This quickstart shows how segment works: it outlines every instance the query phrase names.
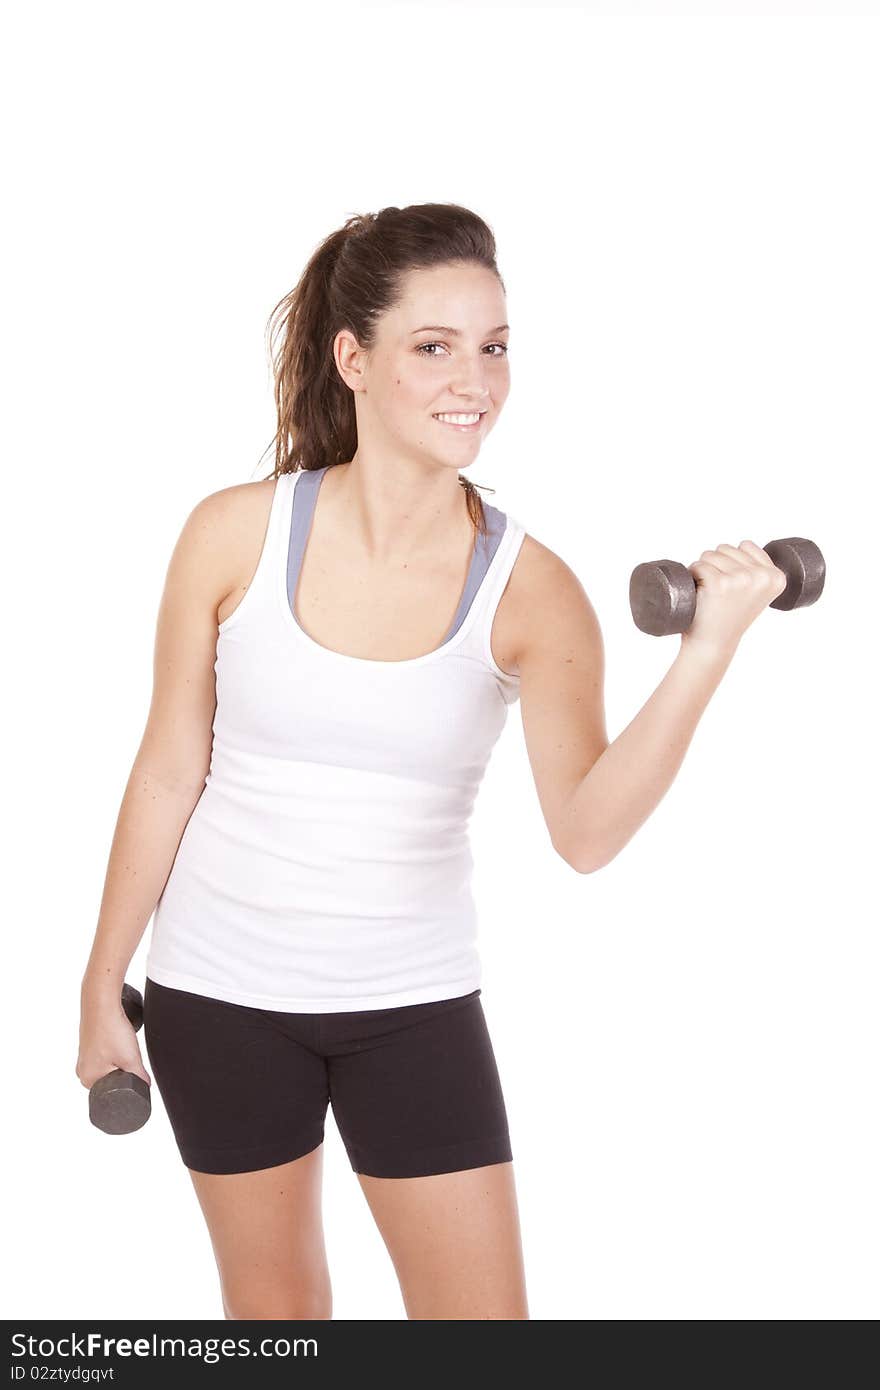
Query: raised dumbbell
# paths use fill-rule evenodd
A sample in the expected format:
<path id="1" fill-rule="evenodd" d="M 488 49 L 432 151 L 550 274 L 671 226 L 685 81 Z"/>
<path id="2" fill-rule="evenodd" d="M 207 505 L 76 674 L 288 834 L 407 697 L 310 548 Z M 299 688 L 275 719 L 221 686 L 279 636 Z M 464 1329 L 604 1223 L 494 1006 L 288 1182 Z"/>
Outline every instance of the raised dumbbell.
<path id="1" fill-rule="evenodd" d="M 151 1112 L 150 1085 L 139 1075 L 115 1068 L 92 1085 L 89 1092 L 89 1118 L 96 1127 L 109 1134 L 126 1134 L 141 1128 L 148 1120 Z M 139 991 L 125 982 L 122 991 L 121 1000 L 123 1009 L 137 1032 L 143 1023 L 143 1000 Z"/>
<path id="2" fill-rule="evenodd" d="M 665 559 L 640 564 L 633 570 L 630 581 L 630 606 L 635 623 L 642 631 L 652 636 L 687 632 L 696 613 L 697 587 L 688 567 L 674 561 Z M 769 606 L 785 610 L 811 605 L 821 596 L 825 580 L 825 560 L 816 544 L 799 536 L 770 541 L 763 548 L 773 563 L 787 578 L 786 587 Z"/>

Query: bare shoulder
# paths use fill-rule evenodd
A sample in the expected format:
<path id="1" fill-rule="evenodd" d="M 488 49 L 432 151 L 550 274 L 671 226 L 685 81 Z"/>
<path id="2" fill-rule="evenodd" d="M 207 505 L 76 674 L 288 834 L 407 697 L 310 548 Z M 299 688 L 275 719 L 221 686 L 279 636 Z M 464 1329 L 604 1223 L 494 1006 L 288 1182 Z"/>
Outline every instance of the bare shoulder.
<path id="1" fill-rule="evenodd" d="M 205 525 L 228 527 L 234 532 L 242 529 L 246 531 L 261 520 L 267 523 L 276 484 L 274 477 L 257 481 L 231 485 L 208 495 L 199 502 L 194 510 L 200 512 Z"/>
<path id="2" fill-rule="evenodd" d="M 274 478 L 229 486 L 208 494 L 194 505 L 187 519 L 185 530 L 191 535 L 201 534 L 205 540 L 218 539 L 225 543 L 246 533 L 261 520 L 267 523 L 275 486 Z"/>
<path id="3" fill-rule="evenodd" d="M 583 585 L 571 566 L 555 552 L 526 532 L 498 611 L 493 643 L 504 656 L 501 666 L 514 674 L 521 674 L 526 654 L 550 648 L 563 656 L 568 647 L 582 655 L 601 647 L 601 633 L 596 613 Z"/>
<path id="4" fill-rule="evenodd" d="M 209 587 L 218 612 L 218 622 L 222 621 L 237 603 L 256 571 L 266 532 L 276 484 L 274 478 L 228 486 L 209 494 L 196 503 L 186 520 L 178 546 L 185 549 L 193 564 L 199 568 L 205 585 Z"/>

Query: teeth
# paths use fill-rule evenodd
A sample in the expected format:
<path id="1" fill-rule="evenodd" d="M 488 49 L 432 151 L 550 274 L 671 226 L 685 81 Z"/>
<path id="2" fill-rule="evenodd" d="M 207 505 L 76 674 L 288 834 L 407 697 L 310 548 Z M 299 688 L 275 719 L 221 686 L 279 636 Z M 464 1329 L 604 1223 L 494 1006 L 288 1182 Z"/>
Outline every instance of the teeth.
<path id="1" fill-rule="evenodd" d="M 480 417 L 480 413 L 474 414 L 439 414 L 434 417 L 440 420 L 456 424 L 466 424 L 475 423 Z"/>

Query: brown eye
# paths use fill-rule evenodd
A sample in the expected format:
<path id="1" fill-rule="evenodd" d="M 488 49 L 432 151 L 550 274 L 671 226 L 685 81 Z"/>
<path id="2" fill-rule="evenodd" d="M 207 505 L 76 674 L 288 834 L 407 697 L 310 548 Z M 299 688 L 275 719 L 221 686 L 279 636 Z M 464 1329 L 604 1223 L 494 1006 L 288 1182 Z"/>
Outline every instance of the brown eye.
<path id="1" fill-rule="evenodd" d="M 415 351 L 427 357 L 437 355 L 432 353 L 429 353 L 425 350 L 432 347 L 440 347 L 444 345 L 436 342 L 432 342 L 419 345 Z M 488 345 L 490 347 L 500 347 L 504 356 L 508 355 L 509 350 L 508 346 L 502 343 L 496 343 Z M 493 354 L 491 356 L 498 356 L 499 354 Z"/>

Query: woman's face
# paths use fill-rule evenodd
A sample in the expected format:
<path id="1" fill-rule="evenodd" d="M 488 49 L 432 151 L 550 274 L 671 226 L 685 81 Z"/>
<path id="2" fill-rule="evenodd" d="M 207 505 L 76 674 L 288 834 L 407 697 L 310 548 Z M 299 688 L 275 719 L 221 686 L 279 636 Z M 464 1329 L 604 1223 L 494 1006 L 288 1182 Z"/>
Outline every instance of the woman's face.
<path id="1" fill-rule="evenodd" d="M 367 353 L 355 348 L 350 334 L 351 356 L 341 342 L 341 362 L 360 368 L 346 379 L 355 391 L 359 447 L 393 447 L 402 453 L 423 455 L 457 470 L 476 459 L 482 440 L 494 426 L 510 388 L 505 295 L 496 275 L 478 264 L 442 266 L 408 273 L 401 302 L 380 319 L 373 348 Z M 437 418 L 440 414 L 472 414 L 480 412 L 475 425 L 462 427 Z"/>

